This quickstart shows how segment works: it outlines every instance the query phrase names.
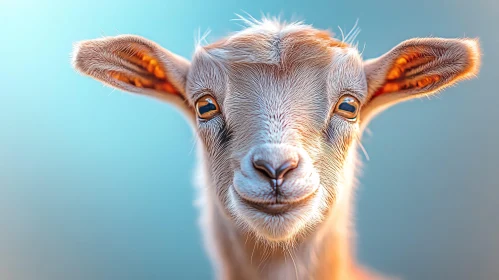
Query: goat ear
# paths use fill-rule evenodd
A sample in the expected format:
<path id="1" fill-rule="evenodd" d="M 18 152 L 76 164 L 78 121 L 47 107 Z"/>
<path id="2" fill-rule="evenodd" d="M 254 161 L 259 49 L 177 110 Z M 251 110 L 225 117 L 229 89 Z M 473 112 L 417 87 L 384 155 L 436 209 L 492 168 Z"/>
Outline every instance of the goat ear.
<path id="1" fill-rule="evenodd" d="M 187 75 L 191 64 L 187 60 L 164 49 L 155 43 L 139 36 L 129 35 L 117 36 L 79 42 L 75 44 L 72 60 L 74 68 L 83 74 L 96 79 L 110 86 L 122 90 L 152 96 L 175 104 L 191 118 L 196 114 L 187 101 L 185 89 Z"/>
<path id="2" fill-rule="evenodd" d="M 366 122 L 375 115 L 393 104 L 420 96 L 433 94 L 463 79 L 470 78 L 477 74 L 480 62 L 480 53 L 478 41 L 471 39 L 463 39 L 420 38 L 407 40 L 403 42 L 381 57 L 365 61 L 364 66 L 368 87 L 368 100 L 361 112 L 361 121 Z"/>

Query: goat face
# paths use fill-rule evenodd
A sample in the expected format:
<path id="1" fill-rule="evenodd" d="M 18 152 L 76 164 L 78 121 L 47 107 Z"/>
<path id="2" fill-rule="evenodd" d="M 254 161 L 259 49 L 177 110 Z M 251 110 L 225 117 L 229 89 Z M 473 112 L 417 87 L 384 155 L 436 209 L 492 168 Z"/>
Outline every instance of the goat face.
<path id="1" fill-rule="evenodd" d="M 367 90 L 362 61 L 356 49 L 338 49 L 329 58 L 319 61 L 309 59 L 287 66 L 258 63 L 239 63 L 214 61 L 199 54 L 193 61 L 188 86 L 198 114 L 198 132 L 206 153 L 206 167 L 211 175 L 217 196 L 223 207 L 242 227 L 249 229 L 260 237 L 273 241 L 287 241 L 313 227 L 322 220 L 326 213 L 341 196 L 345 165 L 353 142 L 359 130 L 358 115 Z"/>

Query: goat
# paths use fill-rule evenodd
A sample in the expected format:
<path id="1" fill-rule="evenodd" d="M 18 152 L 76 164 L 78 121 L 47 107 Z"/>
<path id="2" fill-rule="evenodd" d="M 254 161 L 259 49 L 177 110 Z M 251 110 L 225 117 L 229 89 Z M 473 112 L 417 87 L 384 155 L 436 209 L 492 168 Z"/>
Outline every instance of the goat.
<path id="1" fill-rule="evenodd" d="M 180 109 L 195 129 L 199 142 L 199 188 L 201 220 L 207 249 L 220 279 L 377 279 L 381 277 L 357 265 L 354 254 L 353 226 L 351 221 L 356 172 L 359 162 L 357 152 L 362 131 L 374 116 L 390 106 L 405 100 L 431 95 L 458 81 L 477 75 L 480 62 L 479 42 L 474 39 L 417 38 L 404 41 L 380 57 L 365 61 L 351 42 L 336 39 L 329 33 L 301 23 L 282 23 L 275 19 L 247 20 L 247 28 L 212 44 L 197 47 L 191 62 L 140 36 L 124 35 L 79 42 L 75 45 L 72 63 L 75 69 L 112 87 L 165 100 Z"/>

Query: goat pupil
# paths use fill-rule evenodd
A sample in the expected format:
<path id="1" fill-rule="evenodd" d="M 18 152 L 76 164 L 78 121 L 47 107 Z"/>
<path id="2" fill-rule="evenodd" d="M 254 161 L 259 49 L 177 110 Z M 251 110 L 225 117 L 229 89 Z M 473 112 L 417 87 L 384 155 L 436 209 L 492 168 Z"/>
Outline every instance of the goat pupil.
<path id="1" fill-rule="evenodd" d="M 356 109 L 353 105 L 352 105 L 348 103 L 344 102 L 340 104 L 338 108 L 341 110 L 346 111 L 353 113 L 355 113 Z"/>
<path id="2" fill-rule="evenodd" d="M 204 114 L 214 110 L 216 110 L 216 106 L 212 103 L 207 103 L 206 105 L 202 106 L 201 105 L 198 109 L 200 114 Z"/>

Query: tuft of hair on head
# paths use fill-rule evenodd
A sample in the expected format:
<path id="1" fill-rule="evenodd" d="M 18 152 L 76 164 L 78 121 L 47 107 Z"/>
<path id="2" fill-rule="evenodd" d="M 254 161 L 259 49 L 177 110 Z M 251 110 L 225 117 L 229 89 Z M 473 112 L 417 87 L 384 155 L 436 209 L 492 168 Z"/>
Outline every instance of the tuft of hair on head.
<path id="1" fill-rule="evenodd" d="M 312 60 L 321 61 L 327 61 L 331 58 L 335 48 L 348 48 L 352 47 L 346 42 L 354 39 L 359 30 L 355 28 L 348 34 L 346 40 L 342 40 L 336 39 L 331 31 L 314 29 L 311 25 L 305 24 L 301 21 L 287 22 L 282 20 L 278 17 L 263 17 L 259 20 L 251 16 L 247 15 L 247 17 L 237 14 L 236 20 L 242 22 L 245 28 L 221 40 L 205 46 L 202 49 L 213 56 L 229 63 L 264 64 L 277 65 L 282 67 L 283 69 L 294 64 Z"/>

